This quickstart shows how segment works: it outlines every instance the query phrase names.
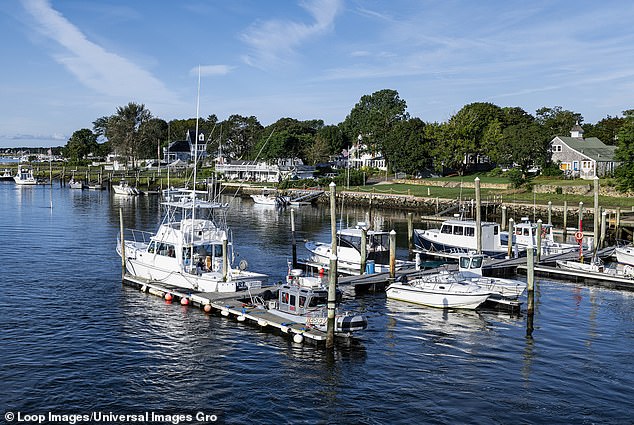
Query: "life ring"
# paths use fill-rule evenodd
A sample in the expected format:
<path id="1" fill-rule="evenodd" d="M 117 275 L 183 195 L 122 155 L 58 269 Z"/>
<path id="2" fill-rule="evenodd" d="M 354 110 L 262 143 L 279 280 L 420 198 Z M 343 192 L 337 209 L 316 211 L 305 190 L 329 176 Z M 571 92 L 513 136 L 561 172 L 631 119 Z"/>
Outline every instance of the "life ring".
<path id="1" fill-rule="evenodd" d="M 576 231 L 574 235 L 576 241 L 579 243 L 582 241 L 584 236 L 582 232 L 580 231 Z"/>

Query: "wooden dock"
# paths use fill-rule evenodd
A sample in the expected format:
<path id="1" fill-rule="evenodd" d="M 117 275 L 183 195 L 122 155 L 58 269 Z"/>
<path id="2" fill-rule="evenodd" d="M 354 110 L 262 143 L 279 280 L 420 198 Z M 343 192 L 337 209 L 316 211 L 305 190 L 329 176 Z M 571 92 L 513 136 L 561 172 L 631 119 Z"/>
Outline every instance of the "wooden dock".
<path id="1" fill-rule="evenodd" d="M 195 306 L 209 313 L 213 311 L 219 312 L 224 317 L 233 317 L 239 322 L 251 322 L 262 328 L 272 328 L 290 336 L 296 344 L 307 340 L 318 342 L 325 342 L 327 337 L 326 333 L 301 323 L 289 322 L 261 307 L 251 304 L 250 296 L 261 296 L 268 290 L 275 289 L 271 287 L 264 287 L 253 290 L 234 293 L 204 292 L 193 291 L 154 281 L 149 281 L 126 274 L 123 283 L 140 290 L 163 298 L 169 293 L 173 300 L 182 304 Z"/>

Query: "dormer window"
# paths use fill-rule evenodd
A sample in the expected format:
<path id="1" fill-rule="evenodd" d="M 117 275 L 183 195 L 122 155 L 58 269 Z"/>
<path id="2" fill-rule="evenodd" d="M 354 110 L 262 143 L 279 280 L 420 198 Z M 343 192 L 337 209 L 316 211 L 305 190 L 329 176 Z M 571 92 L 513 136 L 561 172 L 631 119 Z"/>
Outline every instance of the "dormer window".
<path id="1" fill-rule="evenodd" d="M 553 145 L 552 148 L 552 152 L 561 152 L 562 150 L 562 146 L 560 145 Z"/>

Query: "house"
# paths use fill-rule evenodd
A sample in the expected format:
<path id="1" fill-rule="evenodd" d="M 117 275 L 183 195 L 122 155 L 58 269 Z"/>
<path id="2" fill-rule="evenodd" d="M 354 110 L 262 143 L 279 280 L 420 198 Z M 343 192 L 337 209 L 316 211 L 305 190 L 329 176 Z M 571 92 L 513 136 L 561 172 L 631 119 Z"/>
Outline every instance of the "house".
<path id="1" fill-rule="evenodd" d="M 577 122 L 570 131 L 570 137 L 560 136 L 556 136 L 551 142 L 552 161 L 560 164 L 560 168 L 568 175 L 575 178 L 579 177 L 583 179 L 591 179 L 596 176 L 601 177 L 611 175 L 619 164 L 614 159 L 616 147 L 605 145 L 602 141 L 595 137 L 583 138 L 583 130 Z"/>
<path id="2" fill-rule="evenodd" d="M 240 180 L 276 183 L 288 179 L 308 179 L 314 177 L 315 167 L 304 165 L 301 159 L 297 158 L 291 159 L 279 159 L 274 163 L 238 160 L 228 161 L 223 161 L 216 164 L 216 171 L 223 174 L 227 180 Z"/>
<path id="3" fill-rule="evenodd" d="M 383 155 L 379 152 L 375 153 L 371 153 L 368 148 L 367 145 L 359 143 L 352 146 L 346 151 L 345 150 L 339 155 L 330 158 L 330 161 L 335 168 L 350 168 L 354 169 L 371 168 L 375 168 L 382 171 L 386 171 L 387 169 L 386 161 Z"/>
<path id="4" fill-rule="evenodd" d="M 188 130 L 186 133 L 185 140 L 174 141 L 169 144 L 167 148 L 163 148 L 163 157 L 165 162 L 170 163 L 179 160 L 186 162 L 191 161 L 195 157 L 199 159 L 203 159 L 207 157 L 207 144 L 205 141 L 205 136 L 202 132 L 198 134 L 198 144 L 195 143 L 196 135 L 194 130 Z M 195 155 L 196 146 L 198 150 L 198 155 Z"/>

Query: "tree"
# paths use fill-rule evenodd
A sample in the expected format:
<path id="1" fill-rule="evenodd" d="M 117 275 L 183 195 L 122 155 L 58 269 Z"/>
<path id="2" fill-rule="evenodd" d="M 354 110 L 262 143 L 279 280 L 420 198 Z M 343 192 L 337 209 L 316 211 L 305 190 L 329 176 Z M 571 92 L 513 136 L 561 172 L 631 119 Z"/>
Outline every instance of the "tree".
<path id="1" fill-rule="evenodd" d="M 168 125 L 166 121 L 158 118 L 152 118 L 147 121 L 142 123 L 139 128 L 140 139 L 139 146 L 139 157 L 148 159 L 157 157 L 160 160 L 161 154 L 160 147 L 166 145 L 168 130 Z"/>
<path id="2" fill-rule="evenodd" d="M 253 158 L 271 159 L 288 158 L 298 157 L 304 161 L 308 161 L 305 155 L 307 148 L 315 142 L 315 136 L 317 132 L 323 125 L 323 121 L 319 120 L 300 121 L 290 118 L 282 118 L 264 129 L 261 137 L 252 154 Z"/>
<path id="3" fill-rule="evenodd" d="M 464 167 L 460 167 L 462 172 L 470 163 L 478 161 L 478 157 L 484 153 L 483 142 L 485 132 L 490 123 L 495 121 L 504 122 L 504 114 L 501 108 L 491 103 L 476 102 L 466 105 L 456 114 L 449 121 L 453 128 L 453 136 L 457 138 L 456 142 L 461 146 L 461 150 L 464 155 Z"/>
<path id="4" fill-rule="evenodd" d="M 601 120 L 594 125 L 590 124 L 584 124 L 583 127 L 585 137 L 596 137 L 604 143 L 608 145 L 615 145 L 617 140 L 617 136 L 620 130 L 626 122 L 625 118 L 614 117 L 608 116 Z"/>
<path id="5" fill-rule="evenodd" d="M 382 150 L 382 144 L 393 127 L 397 122 L 408 119 L 409 115 L 406 111 L 407 106 L 405 100 L 400 99 L 397 90 L 385 89 L 376 92 L 371 95 L 364 95 L 351 111 L 342 124 L 350 139 L 356 140 L 359 135 L 363 136 L 363 141 L 368 147 L 370 151 L 377 151 Z"/>
<path id="6" fill-rule="evenodd" d="M 142 124 L 150 120 L 152 116 L 149 110 L 145 109 L 144 105 L 131 102 L 124 107 L 117 108 L 117 112 L 108 121 L 106 135 L 114 148 L 120 156 L 124 156 L 135 163 L 139 156 L 139 152 L 142 148 L 142 144 L 148 142 L 141 136 L 140 129 Z"/>
<path id="7" fill-rule="evenodd" d="M 430 165 L 431 159 L 431 143 L 427 136 L 425 128 L 426 124 L 418 118 L 400 121 L 395 124 L 392 130 L 387 136 L 383 144 L 383 153 L 390 167 L 393 171 L 414 174 L 425 169 Z"/>
<path id="8" fill-rule="evenodd" d="M 625 121 L 618 134 L 617 143 L 617 148 L 615 154 L 615 160 L 622 162 L 617 168 L 615 173 L 619 190 L 626 191 L 634 190 L 634 109 L 623 111 Z"/>
<path id="9" fill-rule="evenodd" d="M 68 141 L 64 149 L 64 155 L 69 158 L 71 163 L 77 163 L 87 158 L 88 154 L 95 153 L 98 148 L 97 139 L 97 134 L 93 133 L 90 129 L 82 129 L 74 132 L 70 139 Z"/>
<path id="10" fill-rule="evenodd" d="M 528 124 L 524 123 L 515 125 L 505 128 L 503 132 L 504 144 L 510 154 L 510 160 L 517 165 L 522 172 L 522 177 L 525 178 L 528 170 L 531 166 L 536 165 L 545 166 L 548 161 L 548 149 L 549 141 L 540 125 L 536 123 Z"/>
<path id="11" fill-rule="evenodd" d="M 557 136 L 568 136 L 573 126 L 577 123 L 582 124 L 583 120 L 583 116 L 581 114 L 566 110 L 565 110 L 560 106 L 555 106 L 554 108 L 542 107 L 536 111 L 536 120 L 544 128 L 546 136 L 550 140 Z"/>
<path id="12" fill-rule="evenodd" d="M 482 137 L 481 148 L 482 152 L 486 154 L 493 163 L 500 164 L 511 164 L 510 150 L 505 147 L 502 125 L 497 119 L 493 119 L 485 129 Z"/>
<path id="13" fill-rule="evenodd" d="M 220 123 L 219 128 L 214 134 L 219 135 L 212 143 L 211 149 L 216 152 L 221 143 L 223 156 L 234 159 L 239 159 L 249 154 L 253 149 L 262 134 L 263 127 L 255 116 L 248 117 L 237 115 L 231 115 L 227 120 Z"/>

